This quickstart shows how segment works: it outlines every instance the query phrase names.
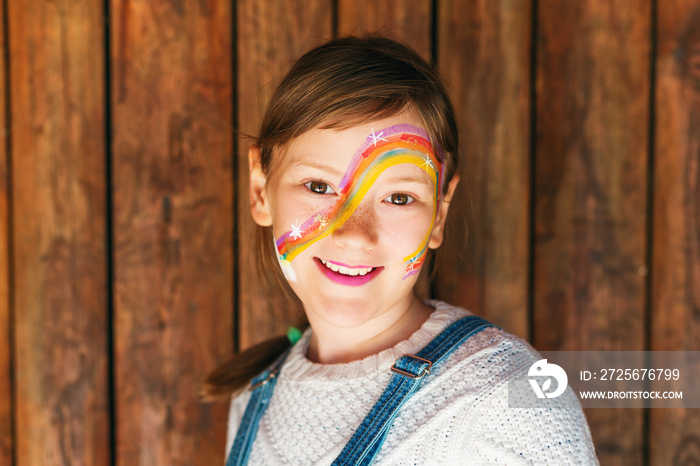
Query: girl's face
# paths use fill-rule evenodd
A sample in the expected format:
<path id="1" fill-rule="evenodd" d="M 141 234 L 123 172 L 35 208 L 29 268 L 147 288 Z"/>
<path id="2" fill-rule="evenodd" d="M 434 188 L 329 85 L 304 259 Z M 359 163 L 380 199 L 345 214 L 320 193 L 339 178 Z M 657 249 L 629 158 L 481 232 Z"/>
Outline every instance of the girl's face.
<path id="1" fill-rule="evenodd" d="M 260 225 L 272 225 L 276 252 L 282 268 L 293 289 L 302 302 L 312 324 L 318 319 L 337 327 L 358 327 L 391 310 L 407 310 L 414 299 L 412 290 L 428 249 L 440 246 L 449 201 L 457 181 L 455 176 L 444 198 L 439 190 L 441 166 L 419 118 L 409 111 L 389 118 L 373 121 L 345 130 L 315 128 L 294 139 L 286 148 L 275 153 L 273 157 L 281 157 L 275 173 L 267 180 L 260 169 L 257 149 L 251 150 L 251 194 L 253 216 Z"/>

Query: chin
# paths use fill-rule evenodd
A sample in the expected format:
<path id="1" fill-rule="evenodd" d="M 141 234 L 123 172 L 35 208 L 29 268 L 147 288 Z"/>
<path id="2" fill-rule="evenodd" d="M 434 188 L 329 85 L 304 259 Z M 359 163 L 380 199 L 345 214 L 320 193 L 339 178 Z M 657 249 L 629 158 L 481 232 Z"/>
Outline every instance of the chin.
<path id="1" fill-rule="evenodd" d="M 305 309 L 309 309 L 316 315 L 315 317 L 322 320 L 326 323 L 339 328 L 355 328 L 364 324 L 374 317 L 374 309 L 369 301 L 362 299 L 332 299 L 323 299 L 307 307 L 305 303 Z"/>

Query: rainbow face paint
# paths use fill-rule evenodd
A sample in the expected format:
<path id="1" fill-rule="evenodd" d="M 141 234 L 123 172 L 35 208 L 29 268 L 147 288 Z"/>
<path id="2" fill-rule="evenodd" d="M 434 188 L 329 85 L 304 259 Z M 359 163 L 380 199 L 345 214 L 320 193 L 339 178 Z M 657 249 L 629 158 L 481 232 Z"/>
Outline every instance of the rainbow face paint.
<path id="1" fill-rule="evenodd" d="M 317 241 L 330 235 L 339 228 L 350 218 L 378 177 L 388 168 L 405 163 L 414 164 L 427 172 L 435 186 L 435 200 L 431 224 L 418 248 L 412 253 L 404 258 L 405 270 L 404 279 L 419 272 L 426 254 L 431 233 L 436 219 L 442 185 L 442 175 L 443 165 L 437 156 L 427 133 L 421 128 L 406 124 L 402 124 L 376 131 L 372 127 L 372 132 L 355 154 L 338 187 L 340 191 L 338 199 L 334 205 L 323 211 L 317 213 L 302 223 L 294 222 L 286 233 L 276 240 L 278 259 L 287 279 L 295 281 L 296 277 L 290 262 L 300 253 Z"/>

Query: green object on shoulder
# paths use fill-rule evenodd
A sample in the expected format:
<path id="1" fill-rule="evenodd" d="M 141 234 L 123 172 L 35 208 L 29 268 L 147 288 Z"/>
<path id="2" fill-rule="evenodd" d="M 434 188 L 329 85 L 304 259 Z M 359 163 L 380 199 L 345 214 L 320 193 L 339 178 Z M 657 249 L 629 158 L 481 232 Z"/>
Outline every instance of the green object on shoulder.
<path id="1" fill-rule="evenodd" d="M 301 338 L 302 334 L 301 330 L 296 327 L 291 326 L 293 327 L 289 327 L 287 334 L 288 339 L 291 344 L 292 345 L 296 344 L 299 340 Z"/>

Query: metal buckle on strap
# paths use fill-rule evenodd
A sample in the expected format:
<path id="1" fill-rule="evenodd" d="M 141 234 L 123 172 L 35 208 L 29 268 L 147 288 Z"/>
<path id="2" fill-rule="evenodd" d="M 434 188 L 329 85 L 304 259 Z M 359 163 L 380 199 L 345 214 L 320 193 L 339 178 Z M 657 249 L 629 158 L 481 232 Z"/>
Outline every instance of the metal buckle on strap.
<path id="1" fill-rule="evenodd" d="M 264 385 L 265 385 L 273 379 L 276 378 L 280 371 L 280 367 L 276 367 L 274 370 L 270 371 L 270 373 L 262 380 L 253 385 L 249 388 L 252 391 Z"/>
<path id="2" fill-rule="evenodd" d="M 394 364 L 391 368 L 391 371 L 410 378 L 413 379 L 419 379 L 430 373 L 430 369 L 432 366 L 432 362 L 426 359 L 410 354 L 404 354 L 396 360 Z M 400 359 L 405 356 L 428 364 L 419 375 L 415 375 L 398 368 L 396 365 Z"/>

